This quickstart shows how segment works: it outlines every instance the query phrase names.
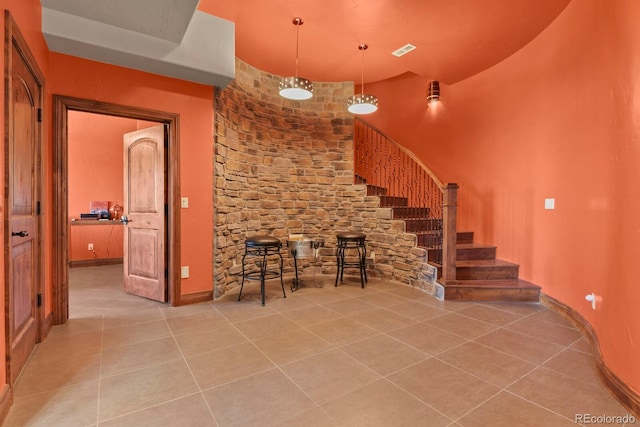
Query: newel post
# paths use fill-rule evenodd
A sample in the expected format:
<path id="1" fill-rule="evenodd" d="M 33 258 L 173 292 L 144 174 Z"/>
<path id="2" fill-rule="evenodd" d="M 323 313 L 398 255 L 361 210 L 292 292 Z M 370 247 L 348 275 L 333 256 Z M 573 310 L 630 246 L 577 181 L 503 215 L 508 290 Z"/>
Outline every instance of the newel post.
<path id="1" fill-rule="evenodd" d="M 457 231 L 457 191 L 459 187 L 456 183 L 448 183 L 444 189 L 443 200 L 443 236 L 442 259 L 442 269 L 441 282 L 445 284 L 456 281 L 456 264 L 457 260 L 456 253 Z"/>

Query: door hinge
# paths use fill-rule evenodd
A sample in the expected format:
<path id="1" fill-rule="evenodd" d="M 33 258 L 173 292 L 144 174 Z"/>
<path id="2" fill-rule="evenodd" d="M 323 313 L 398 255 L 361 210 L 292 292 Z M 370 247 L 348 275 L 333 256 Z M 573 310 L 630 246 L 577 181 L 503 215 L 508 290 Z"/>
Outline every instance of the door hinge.
<path id="1" fill-rule="evenodd" d="M 37 110 L 37 120 L 40 124 L 42 121 L 42 110 L 43 109 L 39 108 Z"/>
<path id="2" fill-rule="evenodd" d="M 36 215 L 40 215 L 41 213 L 41 206 L 40 201 L 37 201 L 36 204 Z"/>
<path id="3" fill-rule="evenodd" d="M 37 294 L 37 307 L 42 307 L 42 294 Z"/>
<path id="4" fill-rule="evenodd" d="M 164 273 L 165 280 L 166 279 L 168 279 L 168 269 L 165 268 Z"/>

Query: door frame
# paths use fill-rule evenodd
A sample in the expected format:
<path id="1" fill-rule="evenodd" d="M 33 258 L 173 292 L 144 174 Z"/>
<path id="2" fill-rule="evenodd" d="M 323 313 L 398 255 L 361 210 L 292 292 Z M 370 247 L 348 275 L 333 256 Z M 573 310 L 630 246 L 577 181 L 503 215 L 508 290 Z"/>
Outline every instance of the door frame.
<path id="1" fill-rule="evenodd" d="M 166 211 L 167 217 L 166 223 L 167 279 L 168 303 L 173 306 L 181 306 L 180 251 L 180 205 L 179 201 L 180 187 L 179 160 L 179 114 L 79 98 L 53 94 L 53 169 L 54 174 L 53 197 L 54 208 L 53 233 L 54 244 L 53 263 L 53 324 L 64 324 L 68 318 L 69 309 L 68 256 L 69 242 L 68 193 L 68 110 L 77 111 L 157 122 L 167 125 L 168 143 L 164 150 L 167 157 L 165 174 L 167 189 Z"/>

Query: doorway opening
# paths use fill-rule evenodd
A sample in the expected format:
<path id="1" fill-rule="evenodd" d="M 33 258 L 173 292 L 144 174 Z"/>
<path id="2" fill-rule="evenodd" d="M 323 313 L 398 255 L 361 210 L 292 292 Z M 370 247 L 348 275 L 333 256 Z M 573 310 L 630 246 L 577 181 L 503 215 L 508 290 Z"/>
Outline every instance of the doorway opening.
<path id="1" fill-rule="evenodd" d="M 164 124 L 167 132 L 165 140 L 165 178 L 166 188 L 164 209 L 166 218 L 165 229 L 166 243 L 165 258 L 166 265 L 165 274 L 168 303 L 173 306 L 180 305 L 180 255 L 178 249 L 180 245 L 180 207 L 178 202 L 179 188 L 179 176 L 178 163 L 179 144 L 178 135 L 179 115 L 171 113 L 77 98 L 54 95 L 53 99 L 54 117 L 54 172 L 55 176 L 54 189 L 54 242 L 57 249 L 54 255 L 53 269 L 54 279 L 53 302 L 53 324 L 64 324 L 69 316 L 69 240 L 70 236 L 69 199 L 69 152 L 68 128 L 69 124 L 69 112 L 74 111 L 126 118 Z"/>

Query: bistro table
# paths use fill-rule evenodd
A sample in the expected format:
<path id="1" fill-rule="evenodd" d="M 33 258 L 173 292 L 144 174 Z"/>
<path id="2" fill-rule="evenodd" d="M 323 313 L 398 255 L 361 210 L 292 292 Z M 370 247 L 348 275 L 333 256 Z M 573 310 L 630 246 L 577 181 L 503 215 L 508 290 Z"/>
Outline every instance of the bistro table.
<path id="1" fill-rule="evenodd" d="M 298 266 L 297 259 L 308 259 L 312 258 L 314 263 L 314 273 L 313 282 L 315 287 L 321 288 L 324 284 L 321 282 L 316 282 L 315 277 L 315 264 L 318 259 L 319 248 L 324 246 L 324 239 L 301 239 L 299 240 L 287 240 L 287 246 L 294 260 L 295 278 L 292 279 L 291 291 L 294 292 L 299 288 L 300 282 L 298 271 Z"/>

